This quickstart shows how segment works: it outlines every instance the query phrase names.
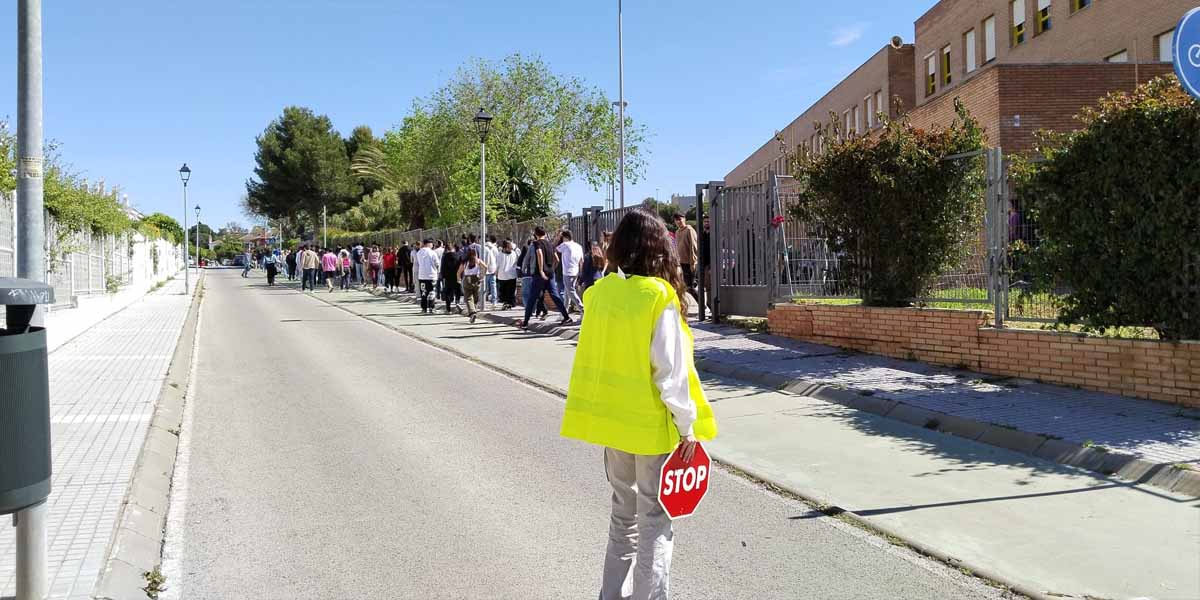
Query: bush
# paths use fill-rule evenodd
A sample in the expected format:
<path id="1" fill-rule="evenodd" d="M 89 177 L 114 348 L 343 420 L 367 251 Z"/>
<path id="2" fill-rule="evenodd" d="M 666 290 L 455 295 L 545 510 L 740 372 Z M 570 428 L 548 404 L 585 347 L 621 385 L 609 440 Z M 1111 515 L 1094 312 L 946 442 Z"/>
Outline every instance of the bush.
<path id="1" fill-rule="evenodd" d="M 185 239 L 184 230 L 176 220 L 170 216 L 160 212 L 156 212 L 144 217 L 138 224 L 138 229 L 144 233 L 148 238 L 159 237 L 173 244 L 178 244 Z M 155 237 L 154 232 L 158 232 Z"/>
<path id="2" fill-rule="evenodd" d="M 1099 330 L 1121 326 L 1153 327 L 1163 339 L 1200 339 L 1200 161 L 1200 103 L 1186 95 L 1174 77 L 1164 77 L 1139 87 L 1133 94 L 1113 94 L 1079 116 L 1084 128 L 1072 133 L 1043 135 L 1038 150 L 1045 160 L 1031 164 L 1017 183 L 1021 196 L 1027 198 L 1043 239 L 1029 252 L 1029 264 L 1038 290 L 1069 289 L 1061 301 L 1059 323 Z"/>
<path id="3" fill-rule="evenodd" d="M 801 193 L 793 215 L 809 223 L 822 225 L 831 250 L 846 257 L 840 266 L 847 281 L 858 282 L 865 306 L 905 306 L 928 290 L 936 276 L 957 265 L 966 255 L 970 243 L 978 237 L 984 207 L 982 158 L 947 161 L 946 157 L 982 149 L 983 131 L 957 102 L 957 117 L 949 129 L 921 130 L 902 120 L 886 122 L 882 131 L 873 136 L 848 136 L 845 140 L 832 142 L 825 153 L 815 157 L 803 157 L 794 164 Z M 836 122 L 822 129 L 827 140 L 837 139 L 839 132 Z"/>

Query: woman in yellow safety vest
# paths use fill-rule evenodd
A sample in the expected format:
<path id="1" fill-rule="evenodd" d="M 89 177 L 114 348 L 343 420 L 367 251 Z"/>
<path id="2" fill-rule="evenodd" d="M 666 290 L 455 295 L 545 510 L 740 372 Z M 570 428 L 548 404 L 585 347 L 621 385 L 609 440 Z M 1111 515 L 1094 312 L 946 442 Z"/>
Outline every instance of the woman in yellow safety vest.
<path id="1" fill-rule="evenodd" d="M 671 521 L 658 502 L 660 469 L 671 453 L 682 443 L 683 458 L 690 462 L 697 441 L 713 440 L 718 430 L 694 366 L 693 337 L 686 321 L 684 281 L 669 233 L 663 221 L 654 213 L 638 208 L 622 218 L 607 249 L 608 275 L 586 290 L 583 302 L 587 309 L 578 341 L 561 432 L 563 436 L 603 446 L 605 471 L 613 489 L 611 522 L 600 596 L 601 600 L 625 598 L 656 600 L 667 598 L 673 538 Z"/>

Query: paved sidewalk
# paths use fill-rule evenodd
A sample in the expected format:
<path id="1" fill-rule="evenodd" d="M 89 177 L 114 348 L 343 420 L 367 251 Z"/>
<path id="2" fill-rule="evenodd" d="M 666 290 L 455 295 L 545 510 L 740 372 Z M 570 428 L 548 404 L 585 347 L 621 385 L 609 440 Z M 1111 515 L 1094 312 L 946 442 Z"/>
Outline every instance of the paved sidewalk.
<path id="1" fill-rule="evenodd" d="M 728 378 L 703 376 L 722 432 L 709 447 L 715 457 L 763 479 L 852 513 L 871 525 L 977 571 L 1011 583 L 1039 598 L 1084 598 L 1190 600 L 1200 597 L 1200 523 L 1197 499 L 1125 482 L 819 400 L 767 390 Z M 502 369 L 541 386 L 565 392 L 575 343 L 560 337 L 521 333 L 507 325 L 484 322 L 472 325 L 458 315 L 421 315 L 415 306 L 357 291 L 315 295 L 351 312 Z M 697 344 L 718 352 L 727 332 L 702 330 Z M 732 337 L 760 342 L 762 337 L 739 334 Z M 745 349 L 777 353 L 778 346 Z"/>
<path id="2" fill-rule="evenodd" d="M 860 353 L 727 326 L 694 323 L 696 360 L 727 364 L 753 375 L 768 374 L 815 384 L 841 387 L 882 400 L 893 400 L 930 411 L 1117 452 L 1159 464 L 1191 463 L 1200 471 L 1200 411 L 1103 393 L 995 376 Z M 488 312 L 493 319 L 510 320 L 524 316 L 520 310 Z M 559 322 L 553 313 L 546 323 Z"/>
<path id="3" fill-rule="evenodd" d="M 184 295 L 181 277 L 80 334 L 49 355 L 53 467 L 52 491 L 49 501 L 49 583 L 50 599 L 89 599 L 104 559 L 121 505 L 191 300 Z M 0 528 L 0 597 L 15 593 L 15 530 L 6 522 Z"/>

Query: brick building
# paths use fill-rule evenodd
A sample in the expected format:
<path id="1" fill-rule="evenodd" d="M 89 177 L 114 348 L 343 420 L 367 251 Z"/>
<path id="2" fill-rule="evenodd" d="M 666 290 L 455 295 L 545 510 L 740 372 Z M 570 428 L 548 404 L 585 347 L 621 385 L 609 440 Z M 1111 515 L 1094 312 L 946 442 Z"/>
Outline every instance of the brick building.
<path id="1" fill-rule="evenodd" d="M 1110 92 L 1132 89 L 1137 84 L 1171 72 L 1171 39 L 1174 25 L 1196 2 L 1189 0 L 941 0 L 916 21 L 914 43 L 895 54 L 907 56 L 908 65 L 887 65 L 888 95 L 899 99 L 912 124 L 923 127 L 949 124 L 954 117 L 953 104 L 957 97 L 986 129 L 990 143 L 1012 153 L 1032 150 L 1035 132 L 1042 129 L 1063 130 L 1075 127 L 1074 115 Z M 861 89 L 868 79 L 861 74 L 880 57 L 879 53 L 786 128 L 782 136 L 790 152 L 820 151 L 820 140 L 794 135 L 800 130 L 812 135 L 814 122 L 828 120 L 830 111 L 842 116 L 843 129 L 856 132 L 866 131 L 853 115 L 868 108 L 842 88 Z M 737 185 L 763 180 L 769 172 L 785 172 L 780 142 L 774 137 L 727 175 L 726 184 Z M 906 84 L 895 77 L 906 71 L 913 76 Z"/>

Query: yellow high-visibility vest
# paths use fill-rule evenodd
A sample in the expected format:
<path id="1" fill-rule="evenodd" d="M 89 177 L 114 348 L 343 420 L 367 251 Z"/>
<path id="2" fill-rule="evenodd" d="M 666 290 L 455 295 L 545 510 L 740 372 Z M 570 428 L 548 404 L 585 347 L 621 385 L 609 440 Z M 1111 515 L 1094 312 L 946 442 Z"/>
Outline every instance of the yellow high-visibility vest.
<path id="1" fill-rule="evenodd" d="M 694 340 L 675 291 L 666 281 L 658 278 L 610 274 L 588 289 L 584 296 L 586 312 L 578 342 L 560 435 L 640 455 L 656 455 L 671 453 L 679 443 L 679 433 L 653 379 L 650 351 L 655 324 L 667 306 L 674 304 L 680 313 L 685 340 L 690 396 L 698 408 L 693 433 L 698 440 L 712 440 L 717 434 L 716 423 L 703 391 L 695 368 L 693 353 Z"/>

